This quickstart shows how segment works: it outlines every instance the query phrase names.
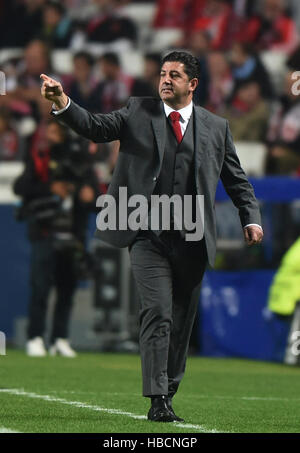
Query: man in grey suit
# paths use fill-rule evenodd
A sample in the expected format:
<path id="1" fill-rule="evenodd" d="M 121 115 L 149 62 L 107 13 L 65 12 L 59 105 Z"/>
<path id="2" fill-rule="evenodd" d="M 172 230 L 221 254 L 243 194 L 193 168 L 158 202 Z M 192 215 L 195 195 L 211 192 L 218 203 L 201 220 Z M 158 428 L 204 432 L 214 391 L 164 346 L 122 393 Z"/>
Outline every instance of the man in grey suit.
<path id="1" fill-rule="evenodd" d="M 204 234 L 196 240 L 187 234 L 191 229 L 178 223 L 174 207 L 170 214 L 170 221 L 166 228 L 161 221 L 155 228 L 99 228 L 96 235 L 114 246 L 129 248 L 131 263 L 140 298 L 140 345 L 143 380 L 143 396 L 151 398 L 151 406 L 147 416 L 149 420 L 162 422 L 183 421 L 172 409 L 172 399 L 184 374 L 190 336 L 197 309 L 200 285 L 207 264 L 214 266 L 216 247 L 216 228 L 214 202 L 217 183 L 220 178 L 233 202 L 238 209 L 246 242 L 250 245 L 258 243 L 262 240 L 263 233 L 258 205 L 251 185 L 247 179 L 237 157 L 227 121 L 193 104 L 193 94 L 199 81 L 199 67 L 197 59 L 185 52 L 172 52 L 163 59 L 159 88 L 159 98 L 131 98 L 125 108 L 108 114 L 91 114 L 74 103 L 66 96 L 60 83 L 43 74 L 42 96 L 54 103 L 52 113 L 78 133 L 95 142 L 107 142 L 120 139 L 120 152 L 108 192 L 115 202 L 118 225 L 125 219 L 118 218 L 119 208 L 124 201 L 120 194 L 120 188 L 125 188 L 128 198 L 139 195 L 149 202 L 155 196 L 176 197 L 184 201 L 188 194 L 195 202 L 190 209 L 194 227 L 199 221 L 196 200 L 203 196 L 204 203 L 201 210 Z M 152 225 L 153 213 L 150 209 L 145 213 L 146 225 Z M 133 211 L 133 206 L 126 206 L 128 219 Z"/>

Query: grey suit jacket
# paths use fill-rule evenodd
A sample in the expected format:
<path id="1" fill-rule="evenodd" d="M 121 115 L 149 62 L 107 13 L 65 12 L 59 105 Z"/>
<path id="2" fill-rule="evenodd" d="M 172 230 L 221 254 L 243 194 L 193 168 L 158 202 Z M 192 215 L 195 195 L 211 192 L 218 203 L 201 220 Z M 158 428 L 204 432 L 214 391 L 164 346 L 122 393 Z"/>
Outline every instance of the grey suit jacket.
<path id="1" fill-rule="evenodd" d="M 81 135 L 95 142 L 109 142 L 115 140 L 120 140 L 120 152 L 109 188 L 108 193 L 114 197 L 118 206 L 119 198 L 119 187 L 127 187 L 129 197 L 135 194 L 144 195 L 149 201 L 160 172 L 165 147 L 166 127 L 165 115 L 162 101 L 155 98 L 130 98 L 126 107 L 108 114 L 92 114 L 71 101 L 70 107 L 58 116 L 60 120 Z M 219 179 L 221 179 L 228 194 L 239 211 L 242 226 L 252 223 L 261 224 L 259 208 L 253 189 L 240 165 L 235 149 L 227 120 L 217 116 L 198 106 L 194 106 L 195 122 L 195 178 L 197 193 L 204 196 L 204 235 L 207 251 L 209 264 L 213 267 L 216 253 L 216 225 L 214 204 L 216 189 Z M 128 247 L 133 241 L 138 231 L 118 230 L 97 231 L 96 235 L 104 241 L 118 247 Z"/>

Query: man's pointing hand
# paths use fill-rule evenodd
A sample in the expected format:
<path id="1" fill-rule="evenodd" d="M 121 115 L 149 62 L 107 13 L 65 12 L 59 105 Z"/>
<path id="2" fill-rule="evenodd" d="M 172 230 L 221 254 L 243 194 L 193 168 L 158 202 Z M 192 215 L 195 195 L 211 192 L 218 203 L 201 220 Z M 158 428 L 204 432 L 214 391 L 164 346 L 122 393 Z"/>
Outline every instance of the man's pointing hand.
<path id="1" fill-rule="evenodd" d="M 55 103 L 57 109 L 61 109 L 65 107 L 66 106 L 68 102 L 68 98 L 64 92 L 61 83 L 51 78 L 44 74 L 41 74 L 40 77 L 43 81 L 43 83 L 41 89 L 41 93 L 44 98 Z"/>

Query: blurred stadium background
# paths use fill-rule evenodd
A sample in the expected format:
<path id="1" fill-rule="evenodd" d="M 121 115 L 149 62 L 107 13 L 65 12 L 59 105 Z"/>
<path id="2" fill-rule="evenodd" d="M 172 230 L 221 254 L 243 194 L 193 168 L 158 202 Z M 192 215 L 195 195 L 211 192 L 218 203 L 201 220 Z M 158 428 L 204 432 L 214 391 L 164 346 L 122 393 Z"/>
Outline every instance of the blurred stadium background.
<path id="1" fill-rule="evenodd" d="M 191 352 L 208 356 L 226 356 L 275 361 L 283 361 L 290 321 L 288 316 L 279 317 L 267 307 L 270 285 L 285 253 L 300 235 L 300 96 L 292 93 L 292 73 L 300 69 L 300 3 L 296 0 L 66 0 L 61 2 L 41 0 L 0 0 L 0 69 L 6 77 L 6 94 L 0 97 L 0 171 L 1 305 L 0 330 L 5 333 L 9 345 L 24 347 L 27 318 L 29 249 L 24 224 L 16 222 L 14 214 L 18 199 L 13 193 L 12 186 L 33 147 L 44 149 L 47 145 L 45 127 L 49 112 L 49 104 L 40 97 L 40 74 L 45 73 L 61 81 L 71 98 L 91 111 L 104 113 L 122 107 L 130 96 L 154 95 L 159 77 L 160 57 L 173 49 L 187 49 L 200 59 L 202 70 L 200 85 L 195 95 L 195 102 L 212 111 L 229 119 L 239 157 L 253 184 L 261 205 L 265 238 L 262 245 L 249 249 L 245 246 L 237 212 L 219 185 L 216 203 L 219 236 L 216 270 L 206 272 L 199 307 L 199 318 L 193 334 Z M 95 256 L 97 278 L 83 280 L 77 292 L 71 327 L 71 341 L 76 349 L 97 351 L 106 350 L 137 352 L 138 325 L 137 320 L 138 303 L 132 279 L 126 250 L 115 250 L 95 242 L 91 236 L 95 227 L 95 216 L 91 215 L 89 233 L 89 250 Z M 118 151 L 118 142 L 107 145 L 89 144 L 101 191 L 107 187 Z M 295 278 L 300 281 L 299 265 Z"/>

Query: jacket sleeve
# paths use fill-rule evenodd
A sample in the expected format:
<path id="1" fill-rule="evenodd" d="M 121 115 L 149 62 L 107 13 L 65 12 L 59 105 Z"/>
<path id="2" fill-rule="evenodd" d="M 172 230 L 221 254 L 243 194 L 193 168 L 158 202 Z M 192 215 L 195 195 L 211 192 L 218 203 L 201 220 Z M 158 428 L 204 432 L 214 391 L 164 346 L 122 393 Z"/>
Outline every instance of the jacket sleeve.
<path id="1" fill-rule="evenodd" d="M 77 133 L 82 136 L 97 143 L 103 143 L 121 139 L 123 132 L 129 113 L 131 101 L 129 99 L 127 106 L 119 110 L 106 114 L 93 114 L 81 107 L 71 100 L 70 106 L 65 111 L 58 115 L 54 115 L 53 111 L 51 112 L 59 121 L 68 126 Z"/>
<path id="2" fill-rule="evenodd" d="M 241 221 L 243 227 L 249 224 L 256 224 L 261 225 L 261 217 L 258 203 L 252 186 L 249 182 L 242 168 L 234 146 L 233 139 L 229 126 L 228 121 L 226 121 L 225 151 L 225 155 L 222 170 L 220 176 L 226 191 L 239 211 L 239 214 Z"/>

